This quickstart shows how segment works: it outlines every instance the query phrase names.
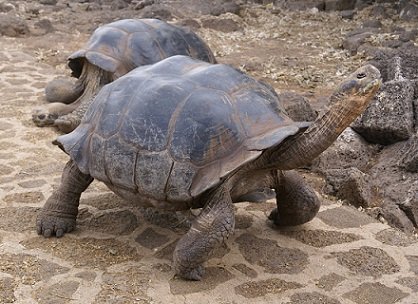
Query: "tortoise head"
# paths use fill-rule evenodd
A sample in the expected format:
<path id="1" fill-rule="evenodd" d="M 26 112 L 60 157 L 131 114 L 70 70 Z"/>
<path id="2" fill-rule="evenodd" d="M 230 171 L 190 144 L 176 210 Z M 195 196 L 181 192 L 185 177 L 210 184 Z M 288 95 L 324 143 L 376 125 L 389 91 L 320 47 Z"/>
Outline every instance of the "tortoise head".
<path id="1" fill-rule="evenodd" d="M 351 74 L 342 82 L 340 84 L 330 99 L 331 106 L 335 103 L 339 103 L 339 106 L 352 109 L 353 115 L 360 115 L 381 86 L 381 78 L 379 70 L 372 65 L 369 64 L 361 67 Z"/>
<path id="2" fill-rule="evenodd" d="M 348 76 L 337 88 L 335 92 L 330 98 L 330 102 L 327 109 L 320 115 L 317 118 L 307 130 L 301 134 L 290 138 L 283 143 L 279 147 L 266 162 L 279 169 L 285 170 L 294 169 L 307 164 L 331 145 L 343 131 L 347 127 L 363 112 L 380 87 L 381 81 L 380 73 L 378 69 L 371 65 L 365 65 Z"/>
<path id="3" fill-rule="evenodd" d="M 35 124 L 39 127 L 49 126 L 54 124 L 54 121 L 60 116 L 56 113 L 48 113 L 48 110 L 44 109 L 35 109 L 32 115 L 32 119 Z"/>

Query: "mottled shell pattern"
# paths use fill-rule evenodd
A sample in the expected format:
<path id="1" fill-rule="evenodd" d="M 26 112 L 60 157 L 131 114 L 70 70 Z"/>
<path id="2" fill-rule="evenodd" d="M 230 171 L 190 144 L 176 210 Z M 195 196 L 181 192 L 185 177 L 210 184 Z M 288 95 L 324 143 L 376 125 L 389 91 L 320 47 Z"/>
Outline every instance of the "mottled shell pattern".
<path id="1" fill-rule="evenodd" d="M 77 51 L 69 57 L 69 65 L 75 77 L 79 77 L 82 70 L 83 61 L 86 60 L 106 71 L 113 73 L 115 79 L 125 74 L 135 68 L 142 65 L 153 64 L 165 58 L 175 55 L 187 55 L 205 61 L 212 63 L 216 62 L 215 58 L 211 50 L 203 40 L 188 28 L 173 25 L 157 19 L 123 19 L 102 26 L 96 29 L 83 49 Z"/>
<path id="2" fill-rule="evenodd" d="M 146 196 L 158 201 L 173 202 L 186 202 L 191 200 L 219 183 L 221 179 L 257 157 L 266 149 L 279 144 L 287 137 L 298 133 L 304 126 L 291 120 L 280 105 L 277 94 L 270 87 L 227 65 L 206 63 L 186 56 L 173 56 L 153 65 L 138 67 L 119 79 L 103 87 L 91 105 L 79 127 L 71 133 L 59 137 L 57 141 L 61 147 L 77 164 L 80 170 L 107 184 L 116 192 L 129 192 L 132 197 Z"/>

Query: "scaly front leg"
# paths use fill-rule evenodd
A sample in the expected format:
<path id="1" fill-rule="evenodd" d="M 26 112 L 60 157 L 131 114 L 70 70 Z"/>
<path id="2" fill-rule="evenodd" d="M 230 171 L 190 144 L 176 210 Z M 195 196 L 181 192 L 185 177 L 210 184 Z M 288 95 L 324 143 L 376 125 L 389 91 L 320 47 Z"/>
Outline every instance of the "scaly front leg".
<path id="1" fill-rule="evenodd" d="M 82 192 L 89 186 L 93 179 L 90 175 L 84 174 L 80 171 L 74 162 L 71 159 L 66 165 L 63 171 L 61 183 L 58 189 L 53 192 L 46 202 L 43 208 L 38 216 L 36 221 L 38 234 L 47 237 L 54 235 L 57 237 L 62 237 L 65 233 L 70 232 L 75 229 L 76 223 L 76 219 L 78 212 L 79 200 Z"/>
<path id="2" fill-rule="evenodd" d="M 272 211 L 269 217 L 277 226 L 291 226 L 300 225 L 313 219 L 318 212 L 320 207 L 320 201 L 315 192 L 296 171 L 277 171 L 277 178 L 274 187 L 276 194 L 277 208 Z"/>

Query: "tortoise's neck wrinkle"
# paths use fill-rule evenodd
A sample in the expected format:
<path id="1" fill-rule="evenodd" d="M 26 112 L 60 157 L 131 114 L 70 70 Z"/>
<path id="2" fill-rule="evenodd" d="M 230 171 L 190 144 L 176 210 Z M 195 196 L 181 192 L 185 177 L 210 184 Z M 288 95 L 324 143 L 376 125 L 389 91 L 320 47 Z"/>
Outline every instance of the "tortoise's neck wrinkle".
<path id="1" fill-rule="evenodd" d="M 99 91 L 104 85 L 111 82 L 112 78 L 111 73 L 105 71 L 98 67 L 87 62 L 85 62 L 83 66 L 82 72 L 79 79 L 79 85 L 82 86 L 83 92 L 81 95 L 73 104 L 77 106 L 76 110 L 84 114 L 91 100 Z"/>
<path id="2" fill-rule="evenodd" d="M 105 71 L 98 67 L 89 63 L 85 63 L 80 79 L 84 84 L 84 93 L 90 95 L 95 95 L 99 90 L 102 86 L 112 81 L 110 73 Z"/>
<path id="3" fill-rule="evenodd" d="M 345 128 L 347 128 L 358 114 L 359 109 L 348 108 L 343 106 L 346 102 L 337 102 L 332 105 L 330 110 L 319 117 L 305 132 L 290 138 L 276 149 L 271 151 L 268 156 L 270 158 L 268 163 L 273 165 L 274 168 L 285 170 L 294 169 L 308 164 L 332 144 Z"/>

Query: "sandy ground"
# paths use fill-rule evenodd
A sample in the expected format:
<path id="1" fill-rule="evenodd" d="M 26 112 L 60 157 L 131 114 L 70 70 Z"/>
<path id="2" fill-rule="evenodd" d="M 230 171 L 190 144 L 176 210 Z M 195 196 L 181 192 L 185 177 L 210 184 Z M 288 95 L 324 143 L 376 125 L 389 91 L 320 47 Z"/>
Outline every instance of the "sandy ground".
<path id="1" fill-rule="evenodd" d="M 47 82 L 58 76 L 69 75 L 65 58 L 84 44 L 94 27 L 112 20 L 136 16 L 138 11 L 83 11 L 81 4 L 70 9 L 54 10 L 48 7 L 35 16 L 22 13 L 32 27 L 37 19 L 48 18 L 56 30 L 48 34 L 18 38 L 0 37 L 0 186 L 0 303 L 325 303 L 382 303 L 418 304 L 418 245 L 417 240 L 371 218 L 355 209 L 321 193 L 323 182 L 320 177 L 304 172 L 306 179 L 314 185 L 323 202 L 320 212 L 314 220 L 302 226 L 278 230 L 266 218 L 274 205 L 273 201 L 262 204 L 241 203 L 236 206 L 237 223 L 235 233 L 207 264 L 207 274 L 202 282 L 186 282 L 174 277 L 171 265 L 171 256 L 175 243 L 187 230 L 185 218 L 190 215 L 161 213 L 161 217 L 155 217 L 155 211 L 137 208 L 119 199 L 100 183 L 94 182 L 82 197 L 77 230 L 61 239 L 44 239 L 35 233 L 35 219 L 39 209 L 58 184 L 67 156 L 50 143 L 59 133 L 54 128 L 36 128 L 31 121 L 32 109 L 45 103 L 43 90 Z M 294 90 L 308 97 L 316 108 L 322 108 L 321 100 L 342 77 L 367 59 L 363 55 L 351 56 L 339 48 L 345 33 L 359 26 L 368 17 L 366 9 L 353 20 L 342 20 L 337 13 L 307 12 L 284 12 L 265 7 L 248 7 L 240 16 L 228 14 L 215 18 L 235 20 L 239 27 L 237 31 L 228 33 L 205 28 L 196 30 L 209 44 L 220 62 L 232 64 L 273 85 L 278 91 Z M 30 2 L 17 1 L 19 11 Z M 194 17 L 199 24 L 209 16 Z M 388 26 L 393 25 L 394 20 L 382 20 Z"/>

